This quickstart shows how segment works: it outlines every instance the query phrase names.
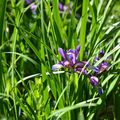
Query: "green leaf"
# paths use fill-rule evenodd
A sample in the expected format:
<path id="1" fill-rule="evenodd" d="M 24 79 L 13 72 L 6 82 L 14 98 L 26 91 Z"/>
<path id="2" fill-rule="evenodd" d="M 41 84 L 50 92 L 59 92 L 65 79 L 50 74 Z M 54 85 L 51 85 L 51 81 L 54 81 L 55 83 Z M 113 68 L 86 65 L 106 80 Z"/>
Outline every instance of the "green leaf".
<path id="1" fill-rule="evenodd" d="M 2 46 L 3 38 L 3 34 L 5 29 L 4 26 L 5 17 L 6 9 L 6 2 L 8 1 L 4 0 L 0 0 L 0 47 Z M 2 70 L 3 72 L 2 67 L 3 67 L 2 62 L 0 63 L 0 87 L 1 85 L 0 90 L 1 93 L 3 85 Z M 2 54 L 1 53 L 2 53 L 0 48 L 0 60 L 1 61 L 2 61 Z"/>
<path id="2" fill-rule="evenodd" d="M 114 79 L 113 80 L 110 85 L 107 91 L 107 95 L 112 91 L 115 86 L 115 85 L 119 79 L 120 75 L 119 75 Z"/>
<path id="3" fill-rule="evenodd" d="M 82 20 L 81 24 L 80 37 L 80 44 L 81 48 L 80 53 L 80 58 L 82 61 L 83 58 L 85 47 L 86 31 L 86 27 L 88 14 L 87 12 L 88 6 L 88 0 L 84 0 L 83 2 L 82 9 Z"/>
<path id="4" fill-rule="evenodd" d="M 63 115 L 63 114 L 71 110 L 72 110 L 83 107 L 91 107 L 89 106 L 93 107 L 91 106 L 97 106 L 97 104 L 93 103 L 88 103 L 89 102 L 91 102 L 98 99 L 99 98 L 95 98 L 93 99 L 87 100 L 87 102 L 86 104 L 86 101 L 84 101 L 80 103 L 78 103 L 74 105 L 69 106 L 59 110 L 53 112 L 53 114 L 51 114 L 48 118 L 48 119 L 55 115 L 58 115 L 59 114 L 58 118 L 59 117 Z"/>

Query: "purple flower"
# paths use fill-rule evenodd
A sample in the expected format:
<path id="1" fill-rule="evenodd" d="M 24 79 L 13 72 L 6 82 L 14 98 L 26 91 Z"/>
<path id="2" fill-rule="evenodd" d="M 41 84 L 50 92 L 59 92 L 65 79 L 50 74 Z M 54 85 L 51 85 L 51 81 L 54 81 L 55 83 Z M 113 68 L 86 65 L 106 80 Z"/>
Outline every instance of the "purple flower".
<path id="1" fill-rule="evenodd" d="M 100 59 L 97 57 L 96 57 L 94 58 L 94 62 L 96 62 Z"/>
<path id="2" fill-rule="evenodd" d="M 96 67 L 95 68 L 94 70 L 93 68 L 94 72 L 95 75 L 100 74 L 106 71 L 107 71 L 107 70 L 109 66 L 107 62 L 105 61 L 102 62 Z"/>
<path id="3" fill-rule="evenodd" d="M 89 65 L 88 64 L 88 62 L 84 61 L 78 62 L 77 60 L 79 55 L 80 47 L 79 45 L 78 45 L 75 50 L 70 49 L 65 52 L 62 48 L 59 48 L 58 51 L 62 57 L 63 59 L 64 60 L 59 62 L 59 63 L 52 66 L 52 70 L 58 70 L 63 67 L 66 68 L 71 69 L 75 72 L 79 73 L 82 72 L 83 74 L 87 74 L 87 69 L 86 71 L 85 66 Z"/>
<path id="4" fill-rule="evenodd" d="M 89 66 L 89 63 L 85 61 L 80 61 L 82 62 L 77 62 L 74 67 L 74 71 L 78 73 L 83 73 L 81 74 L 87 75 L 88 74 L 86 68 L 87 67 Z"/>
<path id="5" fill-rule="evenodd" d="M 94 87 L 96 87 L 97 90 L 99 95 L 103 94 L 103 88 L 99 86 L 99 79 L 95 76 L 91 76 L 89 77 L 91 85 Z"/>
<path id="6" fill-rule="evenodd" d="M 97 67 L 96 66 L 94 70 L 93 68 L 94 72 L 95 75 L 100 74 L 107 70 L 109 66 L 107 62 L 106 61 L 102 61 Z M 94 62 L 95 64 L 98 60 L 99 61 L 100 58 L 104 56 L 104 54 L 105 54 L 103 50 L 101 50 L 99 54 L 99 57 L 95 57 Z"/>
<path id="7" fill-rule="evenodd" d="M 64 5 L 61 3 L 59 3 L 59 10 L 62 11 L 64 10 Z"/>
<path id="8" fill-rule="evenodd" d="M 59 52 L 63 59 L 64 60 L 60 62 L 64 67 L 71 68 L 74 66 L 77 61 L 80 49 L 80 46 L 76 46 L 78 47 L 74 50 L 71 49 L 66 52 L 61 48 L 58 49 Z"/>
<path id="9" fill-rule="evenodd" d="M 78 61 L 78 58 L 80 50 L 80 46 L 78 45 L 75 50 L 70 49 L 65 52 L 62 48 L 59 48 L 58 51 L 62 57 L 62 61 L 59 62 L 59 63 L 52 66 L 52 70 L 59 70 L 61 68 L 66 68 L 71 70 L 77 73 L 82 73 L 82 74 L 87 76 L 88 78 L 89 76 L 90 83 L 92 86 L 97 88 L 99 94 L 102 94 L 103 93 L 103 89 L 99 86 L 99 81 L 98 77 L 95 76 L 103 72 L 108 69 L 108 63 L 106 61 L 102 61 L 97 67 L 95 67 L 91 65 L 90 64 L 89 62 L 85 61 Z M 92 74 L 88 74 L 87 70 L 88 68 L 94 71 L 94 72 L 93 76 Z M 99 59 L 99 57 L 96 57 L 94 61 L 97 62 Z M 101 51 L 101 54 L 103 54 L 103 51 Z"/>
<path id="10" fill-rule="evenodd" d="M 62 65 L 58 63 L 58 64 L 53 65 L 52 68 L 53 71 L 57 70 L 63 67 Z"/>
<path id="11" fill-rule="evenodd" d="M 37 4 L 36 6 L 33 2 L 30 7 L 31 10 L 33 14 L 36 14 Z"/>
<path id="12" fill-rule="evenodd" d="M 98 86 L 99 82 L 98 78 L 95 76 L 91 76 L 89 77 L 91 85 L 94 86 Z"/>
<path id="13" fill-rule="evenodd" d="M 99 72 L 101 73 L 107 70 L 109 66 L 107 62 L 104 61 L 100 64 L 99 69 L 100 71 Z"/>

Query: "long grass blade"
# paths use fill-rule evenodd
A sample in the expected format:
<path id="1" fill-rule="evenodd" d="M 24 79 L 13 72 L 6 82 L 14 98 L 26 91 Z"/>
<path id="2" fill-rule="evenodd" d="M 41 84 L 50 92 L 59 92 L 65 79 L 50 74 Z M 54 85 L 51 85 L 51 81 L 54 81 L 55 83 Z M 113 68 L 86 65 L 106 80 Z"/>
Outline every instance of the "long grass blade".
<path id="1" fill-rule="evenodd" d="M 85 47 L 86 31 L 87 19 L 88 15 L 87 10 L 88 6 L 87 8 L 88 4 L 88 0 L 84 0 L 83 2 L 82 9 L 82 20 L 81 24 L 80 37 L 80 44 L 81 48 L 80 53 L 80 58 L 82 61 L 83 58 Z"/>
<path id="2" fill-rule="evenodd" d="M 1 0 L 0 3 L 0 47 L 2 46 L 3 40 L 3 35 L 5 30 L 4 26 L 5 22 L 4 22 L 6 10 L 6 2 L 8 1 L 4 0 Z M 3 70 L 2 69 L 3 65 L 2 67 L 2 62 L 0 62 L 0 82 L 1 87 L 0 88 L 0 92 L 2 91 L 3 83 L 2 72 Z M 2 60 L 2 52 L 0 48 L 0 61 Z"/>

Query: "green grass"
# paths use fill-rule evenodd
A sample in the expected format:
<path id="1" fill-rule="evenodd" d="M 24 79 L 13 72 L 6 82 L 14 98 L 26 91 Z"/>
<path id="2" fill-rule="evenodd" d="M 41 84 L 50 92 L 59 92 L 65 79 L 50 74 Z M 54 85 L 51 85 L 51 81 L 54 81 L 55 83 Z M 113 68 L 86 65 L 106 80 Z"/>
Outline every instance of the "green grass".
<path id="1" fill-rule="evenodd" d="M 5 16 L 6 4 L 6 0 L 5 1 L 1 1 L 0 4 L 0 22 L 1 20 L 0 27 L 0 46 L 2 46 L 4 37 L 3 35 L 4 33 L 4 28 L 5 30 L 4 25 Z M 0 92 L 4 91 L 3 90 L 3 76 L 2 78 L 3 74 L 2 72 L 3 70 L 3 66 L 1 62 L 0 63 L 0 80 L 1 78 L 0 82 L 1 88 L 0 87 Z M 1 52 L 2 54 L 1 48 L 0 51 L 0 60 L 2 60 L 2 57 Z"/>
<path id="2" fill-rule="evenodd" d="M 37 0 L 33 3 L 37 5 L 36 15 L 31 10 L 31 5 L 26 4 L 24 0 L 1 0 L 0 3 L 0 87 L 0 119 L 11 120 L 27 120 L 25 119 L 34 120 L 80 120 L 113 119 L 120 120 L 120 100 L 120 89 L 119 84 L 120 74 L 119 76 L 120 68 L 120 25 L 118 12 L 120 6 L 119 2 L 112 0 L 102 1 L 96 0 L 88 0 L 81 2 L 80 0 L 74 1 L 67 0 L 63 1 L 55 0 Z M 75 49 L 77 45 L 80 45 L 80 52 L 78 60 L 80 61 L 84 60 L 89 61 L 91 65 L 97 66 L 104 60 L 109 63 L 109 67 L 107 71 L 97 76 L 99 81 L 99 87 L 93 87 L 90 83 L 88 77 L 78 73 L 70 72 L 66 69 L 62 69 L 59 71 L 52 71 L 52 66 L 62 60 L 61 56 L 58 52 L 58 48 L 62 48 L 66 51 L 70 49 Z M 96 63 L 93 62 L 95 57 L 98 56 L 100 50 L 105 50 L 105 55 L 99 59 Z M 60 1 L 68 7 L 66 11 L 60 11 L 58 5 Z M 98 95 L 98 88 L 102 87 L 104 91 L 102 95 Z M 92 70 L 87 71 L 92 75 Z"/>

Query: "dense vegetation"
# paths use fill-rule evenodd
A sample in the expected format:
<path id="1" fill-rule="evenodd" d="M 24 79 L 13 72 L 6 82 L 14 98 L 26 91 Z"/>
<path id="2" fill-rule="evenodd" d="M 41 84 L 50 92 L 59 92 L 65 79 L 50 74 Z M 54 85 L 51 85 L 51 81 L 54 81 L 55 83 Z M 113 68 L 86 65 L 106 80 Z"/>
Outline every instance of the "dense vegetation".
<path id="1" fill-rule="evenodd" d="M 120 0 L 58 0 L 0 0 L 0 120 L 47 120 L 45 119 L 53 120 L 120 120 L 120 44 L 120 16 L 119 12 L 120 4 Z"/>

